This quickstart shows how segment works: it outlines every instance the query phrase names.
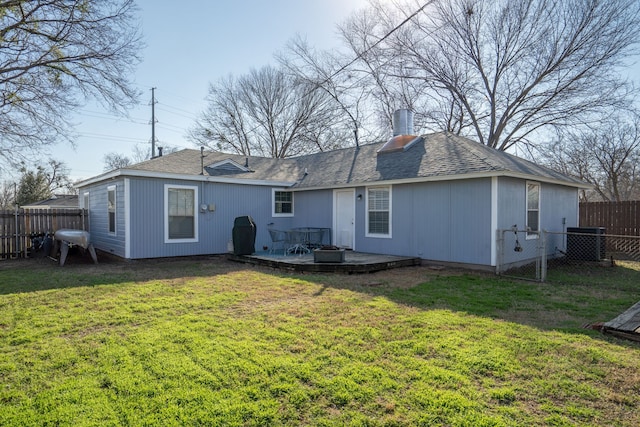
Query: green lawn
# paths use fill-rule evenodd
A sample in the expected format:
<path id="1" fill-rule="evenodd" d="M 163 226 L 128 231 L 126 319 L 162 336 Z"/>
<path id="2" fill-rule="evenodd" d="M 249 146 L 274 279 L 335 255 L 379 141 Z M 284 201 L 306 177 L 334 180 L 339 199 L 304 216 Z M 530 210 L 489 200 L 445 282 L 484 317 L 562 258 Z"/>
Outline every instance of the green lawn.
<path id="1" fill-rule="evenodd" d="M 566 284 L 543 284 L 505 280 L 489 275 L 414 267 L 365 275 L 311 275 L 282 273 L 211 258 L 118 263 L 105 261 L 97 266 L 71 262 L 61 268 L 42 260 L 0 261 L 0 426 L 54 425 L 263 426 L 281 425 L 432 426 L 640 425 L 640 346 L 582 328 L 585 323 L 610 320 L 640 299 L 640 271 L 627 264 L 593 273 L 581 281 L 575 277 Z M 594 286 L 594 273 L 606 277 L 611 284 Z"/>

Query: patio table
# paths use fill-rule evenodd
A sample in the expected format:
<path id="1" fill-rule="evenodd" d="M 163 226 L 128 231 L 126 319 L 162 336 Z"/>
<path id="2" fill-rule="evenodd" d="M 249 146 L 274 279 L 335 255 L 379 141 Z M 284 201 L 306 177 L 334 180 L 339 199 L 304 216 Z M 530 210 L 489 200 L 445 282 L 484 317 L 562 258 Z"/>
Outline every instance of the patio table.
<path id="1" fill-rule="evenodd" d="M 301 245 L 309 251 L 310 249 L 319 248 L 324 244 L 331 245 L 331 237 L 330 228 L 318 227 L 298 227 L 290 230 L 291 235 L 294 245 Z M 325 235 L 329 241 L 325 243 Z"/>
<path id="2" fill-rule="evenodd" d="M 308 235 L 306 231 L 301 229 L 292 229 L 287 231 L 288 240 L 289 246 L 285 253 L 310 253 L 310 250 L 307 245 L 308 243 Z"/>

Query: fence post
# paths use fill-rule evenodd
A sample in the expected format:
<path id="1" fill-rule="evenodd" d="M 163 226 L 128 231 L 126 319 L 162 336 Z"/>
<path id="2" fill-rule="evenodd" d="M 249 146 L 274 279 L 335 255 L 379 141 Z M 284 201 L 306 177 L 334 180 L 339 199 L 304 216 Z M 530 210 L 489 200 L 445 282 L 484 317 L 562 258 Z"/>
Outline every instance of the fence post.
<path id="1" fill-rule="evenodd" d="M 504 245 L 504 230 L 497 229 L 496 232 L 496 275 L 500 275 L 502 273 Z"/>
<path id="2" fill-rule="evenodd" d="M 540 281 L 545 283 L 547 276 L 547 250 L 546 246 L 547 238 L 547 234 L 546 230 L 542 230 L 540 234 L 540 264 L 541 262 L 540 271 Z"/>
<path id="3" fill-rule="evenodd" d="M 16 202 L 15 207 L 15 238 L 15 258 L 19 258 L 20 253 L 19 240 L 19 218 L 18 205 Z"/>
<path id="4" fill-rule="evenodd" d="M 542 266 L 541 247 L 542 233 L 538 231 L 538 238 L 536 241 L 536 251 L 535 256 L 536 254 L 535 260 L 536 258 L 535 265 L 535 278 L 536 280 L 541 282 L 542 281 L 541 276 L 542 278 Z"/>

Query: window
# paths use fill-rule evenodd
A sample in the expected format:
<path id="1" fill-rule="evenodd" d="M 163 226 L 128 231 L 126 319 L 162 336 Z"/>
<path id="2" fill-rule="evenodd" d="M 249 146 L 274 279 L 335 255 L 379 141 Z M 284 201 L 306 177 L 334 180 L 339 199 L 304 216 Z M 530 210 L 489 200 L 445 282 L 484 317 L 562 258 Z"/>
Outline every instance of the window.
<path id="1" fill-rule="evenodd" d="M 378 187 L 376 188 L 368 188 L 367 193 L 367 236 L 374 237 L 391 237 L 391 187 Z"/>
<path id="2" fill-rule="evenodd" d="M 198 220 L 196 207 L 198 202 L 197 197 L 197 187 L 189 186 L 165 185 L 165 243 L 197 242 L 198 230 Z"/>
<path id="3" fill-rule="evenodd" d="M 294 212 L 293 201 L 293 192 L 289 191 L 283 191 L 274 189 L 272 194 L 273 196 L 273 209 L 272 216 L 293 216 Z"/>
<path id="4" fill-rule="evenodd" d="M 108 231 L 111 235 L 116 233 L 116 186 L 107 186 L 108 222 Z"/>
<path id="5" fill-rule="evenodd" d="M 540 205 L 540 183 L 527 182 L 526 201 L 526 206 L 527 212 L 526 221 L 527 237 L 536 237 L 540 229 L 540 217 L 539 213 Z"/>

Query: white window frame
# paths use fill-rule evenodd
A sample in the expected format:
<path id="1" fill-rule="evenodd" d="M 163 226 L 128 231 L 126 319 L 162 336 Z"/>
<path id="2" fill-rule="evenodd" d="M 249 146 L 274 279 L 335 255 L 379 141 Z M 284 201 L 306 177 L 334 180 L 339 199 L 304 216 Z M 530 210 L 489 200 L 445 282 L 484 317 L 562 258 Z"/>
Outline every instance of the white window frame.
<path id="1" fill-rule="evenodd" d="M 292 191 L 284 189 L 280 189 L 272 188 L 272 201 L 271 205 L 272 209 L 272 217 L 293 217 L 295 210 L 295 193 Z M 276 193 L 287 193 L 291 194 L 291 213 L 282 213 L 276 212 Z"/>
<path id="2" fill-rule="evenodd" d="M 366 187 L 366 192 L 365 209 L 366 213 L 365 232 L 365 237 L 382 238 L 392 238 L 392 186 L 374 186 L 370 187 Z M 388 212 L 389 216 L 388 221 L 388 233 L 384 234 L 380 233 L 369 233 L 369 216 L 370 212 L 369 205 L 369 200 L 370 190 L 388 190 L 388 199 L 389 207 Z"/>
<path id="3" fill-rule="evenodd" d="M 117 223 L 118 225 L 117 216 L 117 185 L 111 185 L 107 187 L 107 231 L 109 235 L 117 235 Z M 113 232 L 111 229 L 111 215 L 110 217 L 111 210 L 109 204 L 109 195 L 112 191 L 114 196 L 113 211 Z"/>
<path id="4" fill-rule="evenodd" d="M 199 212 L 198 210 L 199 202 L 198 198 L 199 194 L 197 186 L 170 184 L 164 184 L 164 243 L 197 243 L 199 240 Z M 194 204 L 193 208 L 194 222 L 194 238 L 180 238 L 178 239 L 169 237 L 169 191 L 174 189 L 181 190 L 191 190 L 194 194 Z"/>
<path id="5" fill-rule="evenodd" d="M 539 238 L 540 227 L 541 223 L 541 183 L 532 181 L 526 181 L 525 200 L 525 229 L 527 230 L 526 235 L 526 239 L 535 239 Z M 537 209 L 530 209 L 529 204 L 529 187 L 533 185 L 537 187 L 538 197 Z M 529 211 L 537 211 L 537 222 L 535 230 L 530 231 L 529 220 Z"/>

